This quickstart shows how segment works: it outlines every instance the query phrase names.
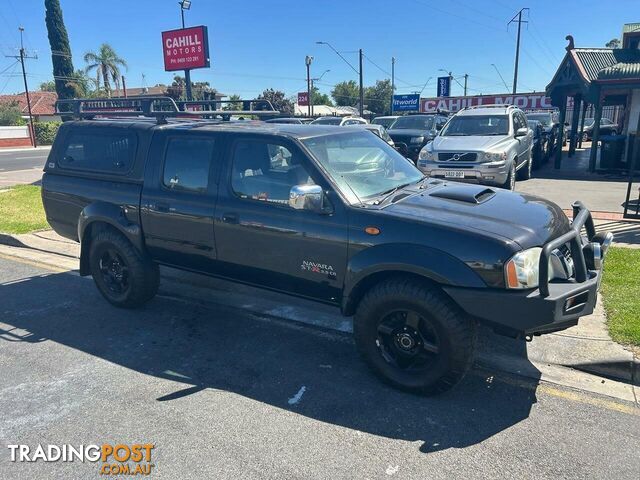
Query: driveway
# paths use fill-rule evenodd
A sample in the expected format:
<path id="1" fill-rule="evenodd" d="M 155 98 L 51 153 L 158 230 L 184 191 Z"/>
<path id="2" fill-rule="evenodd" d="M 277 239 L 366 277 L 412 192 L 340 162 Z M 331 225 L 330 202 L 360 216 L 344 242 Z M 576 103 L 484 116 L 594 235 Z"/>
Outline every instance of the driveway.
<path id="1" fill-rule="evenodd" d="M 512 376 L 489 369 L 475 368 L 459 387 L 441 397 L 425 398 L 402 393 L 383 385 L 362 365 L 349 334 L 252 313 L 250 304 L 233 307 L 205 299 L 193 302 L 164 281 L 159 296 L 139 311 L 114 309 L 101 298 L 91 280 L 68 273 L 55 273 L 30 263 L 0 256 L 0 369 L 3 373 L 0 394 L 0 467 L 4 478 L 98 478 L 98 463 L 10 463 L 7 444 L 154 443 L 152 478 L 533 478 L 636 478 L 640 467 L 640 419 L 637 410 L 608 398 Z"/>

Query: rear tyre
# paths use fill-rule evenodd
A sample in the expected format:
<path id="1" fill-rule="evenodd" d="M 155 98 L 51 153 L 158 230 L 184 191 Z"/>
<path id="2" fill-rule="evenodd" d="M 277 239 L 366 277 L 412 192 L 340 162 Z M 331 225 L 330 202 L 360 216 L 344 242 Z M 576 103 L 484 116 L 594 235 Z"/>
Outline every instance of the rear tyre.
<path id="1" fill-rule="evenodd" d="M 93 278 L 101 294 L 113 305 L 123 308 L 135 308 L 142 305 L 154 297 L 159 287 L 159 272 L 158 265 L 145 256 L 141 255 L 127 239 L 120 233 L 112 229 L 104 229 L 98 231 L 92 240 L 90 248 L 90 267 Z"/>
<path id="2" fill-rule="evenodd" d="M 399 389 L 426 395 L 438 394 L 450 389 L 460 381 L 471 366 L 474 356 L 476 340 L 476 324 L 440 290 L 416 279 L 398 277 L 380 283 L 367 292 L 358 307 L 354 320 L 354 338 L 359 352 L 372 371 L 384 381 Z"/>

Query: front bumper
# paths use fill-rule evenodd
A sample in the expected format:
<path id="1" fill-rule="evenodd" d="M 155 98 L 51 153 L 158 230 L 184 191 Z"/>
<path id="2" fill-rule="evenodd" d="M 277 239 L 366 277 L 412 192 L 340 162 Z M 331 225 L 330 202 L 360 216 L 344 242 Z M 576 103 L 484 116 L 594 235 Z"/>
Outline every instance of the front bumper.
<path id="1" fill-rule="evenodd" d="M 447 172 L 455 171 L 464 173 L 464 178 L 451 178 L 459 181 L 500 186 L 506 183 L 509 173 L 509 167 L 505 161 L 497 162 L 476 163 L 426 161 L 418 160 L 418 168 L 426 175 L 436 178 L 447 178 Z"/>
<path id="2" fill-rule="evenodd" d="M 549 284 L 549 296 L 541 296 L 539 289 L 522 291 L 490 289 L 485 290 L 451 287 L 444 288 L 447 294 L 468 314 L 485 321 L 498 330 L 513 336 L 541 334 L 565 329 L 577 324 L 580 317 L 591 314 L 594 310 L 598 294 L 601 272 L 591 271 L 589 281 L 578 283 Z"/>
<path id="3" fill-rule="evenodd" d="M 521 335 L 536 335 L 561 330 L 577 324 L 580 317 L 591 314 L 595 307 L 602 275 L 602 262 L 598 269 L 588 269 L 583 250 L 584 246 L 581 235 L 582 228 L 586 229 L 588 241 L 601 244 L 602 261 L 613 238 L 612 234 L 596 234 L 590 212 L 577 201 L 574 205 L 574 218 L 571 229 L 563 235 L 543 245 L 539 268 L 540 284 L 537 289 L 523 290 L 491 289 L 474 289 L 455 287 L 444 287 L 445 292 L 468 314 L 485 321 L 500 331 L 514 336 Z M 549 258 L 553 250 L 565 244 L 569 245 L 575 268 L 575 277 L 565 281 L 548 281 Z"/>

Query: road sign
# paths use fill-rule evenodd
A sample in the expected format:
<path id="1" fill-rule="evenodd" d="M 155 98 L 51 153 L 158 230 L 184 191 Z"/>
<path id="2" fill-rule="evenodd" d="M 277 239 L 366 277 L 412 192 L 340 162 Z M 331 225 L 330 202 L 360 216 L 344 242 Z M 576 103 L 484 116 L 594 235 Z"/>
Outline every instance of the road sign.
<path id="1" fill-rule="evenodd" d="M 394 95 L 392 105 L 392 112 L 399 111 L 418 111 L 419 109 L 420 99 L 419 94 L 404 94 L 402 95 Z"/>
<path id="2" fill-rule="evenodd" d="M 297 99 L 298 98 L 297 102 L 299 106 L 308 106 L 309 104 L 308 97 L 308 93 L 306 92 L 299 92 L 298 95 Z"/>
<path id="3" fill-rule="evenodd" d="M 451 78 L 448 76 L 444 77 L 438 77 L 437 82 L 437 97 L 450 97 L 450 84 Z"/>
<path id="4" fill-rule="evenodd" d="M 163 51 L 164 59 L 165 71 L 186 70 L 198 68 L 208 68 L 210 65 L 208 39 L 207 26 L 197 26 L 186 28 L 162 32 Z"/>

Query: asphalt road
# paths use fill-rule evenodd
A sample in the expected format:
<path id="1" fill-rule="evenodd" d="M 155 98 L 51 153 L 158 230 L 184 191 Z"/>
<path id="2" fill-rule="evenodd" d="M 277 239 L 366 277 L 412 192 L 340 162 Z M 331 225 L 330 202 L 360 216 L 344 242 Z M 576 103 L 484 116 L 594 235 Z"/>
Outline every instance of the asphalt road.
<path id="1" fill-rule="evenodd" d="M 50 150 L 46 150 L 24 149 L 26 150 L 5 152 L 0 149 L 0 172 L 8 172 L 38 168 L 42 169 Z"/>
<path id="2" fill-rule="evenodd" d="M 161 294 L 143 309 L 131 312 L 112 308 L 100 297 L 91 280 L 64 273 L 55 273 L 0 257 L 0 478 L 101 478 L 96 462 L 11 463 L 7 444 L 51 444 L 154 443 L 151 478 L 504 478 L 637 478 L 640 470 L 640 416 L 612 400 L 536 383 L 490 371 L 474 370 L 457 389 L 437 398 L 423 398 L 395 391 L 374 379 L 357 356 L 349 335 L 253 315 L 240 308 L 186 302 L 162 287 Z"/>

